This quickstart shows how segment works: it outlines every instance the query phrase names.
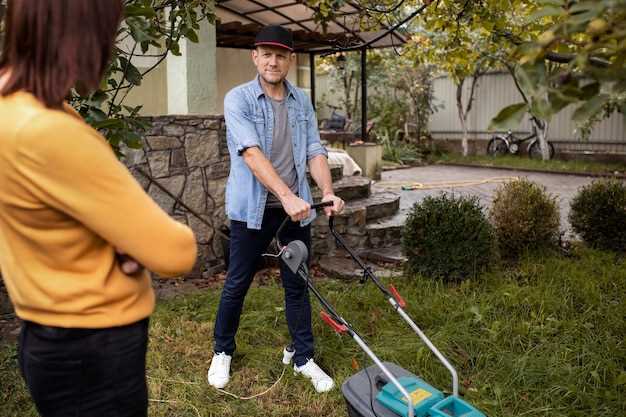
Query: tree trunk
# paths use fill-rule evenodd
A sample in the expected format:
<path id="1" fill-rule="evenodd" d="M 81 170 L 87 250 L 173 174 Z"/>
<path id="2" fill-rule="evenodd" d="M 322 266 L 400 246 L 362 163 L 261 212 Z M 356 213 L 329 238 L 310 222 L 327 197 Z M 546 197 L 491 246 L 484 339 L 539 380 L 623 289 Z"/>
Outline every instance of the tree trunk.
<path id="1" fill-rule="evenodd" d="M 462 144 L 463 156 L 467 157 L 469 154 L 468 135 L 467 122 L 467 113 L 465 112 L 462 100 L 463 91 L 463 87 L 465 79 L 463 77 L 457 85 L 456 97 L 456 101 L 459 120 L 461 124 L 463 134 L 462 137 Z"/>
<path id="2" fill-rule="evenodd" d="M 347 119 L 352 119 L 351 104 L 351 90 L 354 72 L 350 72 L 349 75 L 346 70 L 343 75 L 344 96 L 343 99 L 344 109 L 345 115 Z"/>
<path id="3" fill-rule="evenodd" d="M 548 122 L 544 120 L 540 120 L 533 117 L 532 122 L 536 130 L 542 156 L 542 160 L 546 161 L 550 160 L 550 153 L 549 146 L 547 140 Z"/>

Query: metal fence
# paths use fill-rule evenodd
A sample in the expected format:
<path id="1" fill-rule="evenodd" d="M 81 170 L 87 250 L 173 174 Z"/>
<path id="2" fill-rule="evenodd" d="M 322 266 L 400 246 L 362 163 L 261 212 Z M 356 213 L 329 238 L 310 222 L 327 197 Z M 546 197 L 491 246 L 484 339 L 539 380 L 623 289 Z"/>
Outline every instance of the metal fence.
<path id="1" fill-rule="evenodd" d="M 626 128 L 623 115 L 614 113 L 611 117 L 602 121 L 595 126 L 588 140 L 582 140 L 580 133 L 576 131 L 576 126 L 571 117 L 575 109 L 570 106 L 552 118 L 548 133 L 549 140 L 555 143 L 557 150 L 561 152 L 583 153 L 587 152 L 600 153 L 622 154 L 626 155 Z M 523 101 L 508 73 L 494 72 L 483 76 L 479 79 L 475 95 L 475 100 L 468 118 L 469 139 L 486 140 L 493 134 L 487 130 L 491 119 L 505 106 Z M 461 125 L 458 119 L 456 100 L 456 87 L 451 79 L 444 77 L 434 79 L 434 94 L 436 103 L 444 107 L 432 116 L 430 122 L 430 129 L 435 139 L 460 139 L 462 135 Z M 530 132 L 530 122 L 526 118 L 516 130 L 523 132 Z M 470 83 L 466 82 L 464 96 L 469 94 Z"/>

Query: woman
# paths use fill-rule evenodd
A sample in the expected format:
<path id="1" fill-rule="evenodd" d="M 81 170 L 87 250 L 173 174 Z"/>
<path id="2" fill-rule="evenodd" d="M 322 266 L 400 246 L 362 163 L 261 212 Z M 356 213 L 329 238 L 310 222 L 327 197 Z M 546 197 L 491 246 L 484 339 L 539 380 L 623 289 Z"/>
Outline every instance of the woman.
<path id="1" fill-rule="evenodd" d="M 146 194 L 116 157 L 102 136 L 86 124 L 63 101 L 73 86 L 89 91 L 97 89 L 110 55 L 122 14 L 122 0 L 9 0 L 6 18 L 6 32 L 0 64 L 0 268 L 17 315 L 24 321 L 19 343 L 19 361 L 22 373 L 38 411 L 43 416 L 145 416 L 147 412 L 147 393 L 145 375 L 148 317 L 153 310 L 155 298 L 148 273 L 139 264 L 163 276 L 177 276 L 191 270 L 196 258 L 196 243 L 191 229 L 169 218 Z M 119 260 L 122 252 L 128 257 L 126 262 Z"/>

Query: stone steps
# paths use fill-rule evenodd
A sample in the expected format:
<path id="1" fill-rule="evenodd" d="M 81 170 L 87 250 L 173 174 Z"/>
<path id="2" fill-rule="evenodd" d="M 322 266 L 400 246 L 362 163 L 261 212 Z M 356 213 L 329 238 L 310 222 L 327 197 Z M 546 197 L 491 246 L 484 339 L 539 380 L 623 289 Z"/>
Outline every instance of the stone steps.
<path id="1" fill-rule="evenodd" d="M 366 229 L 368 222 L 380 218 L 391 216 L 398 211 L 400 195 L 389 192 L 379 192 L 373 194 L 368 198 L 353 200 L 348 202 L 343 212 L 334 218 L 335 229 L 349 246 L 355 250 L 360 250 L 367 246 L 367 242 L 368 238 Z M 314 225 L 314 235 L 318 238 L 314 240 L 314 254 L 323 254 L 334 253 L 337 247 L 335 240 L 328 227 L 328 220 L 325 216 L 321 215 L 316 218 Z"/>
<path id="2" fill-rule="evenodd" d="M 399 212 L 394 215 L 389 217 L 378 219 L 366 225 L 367 243 L 367 247 L 372 248 L 380 248 L 394 246 L 401 244 L 402 229 L 406 220 L 407 214 L 403 212 Z"/>
<path id="3" fill-rule="evenodd" d="M 401 245 L 396 245 L 388 247 L 367 249 L 363 251 L 359 254 L 362 259 L 375 263 L 382 264 L 402 265 L 407 262 L 407 257 L 403 254 Z"/>
<path id="4" fill-rule="evenodd" d="M 333 183 L 343 178 L 343 168 L 341 165 L 331 164 L 329 166 Z M 315 183 L 310 174 L 310 173 L 307 168 L 307 177 L 309 184 L 314 185 Z"/>
<path id="5" fill-rule="evenodd" d="M 398 194 L 391 192 L 377 192 L 372 194 L 367 198 L 350 201 L 346 202 L 345 212 L 349 213 L 354 210 L 365 208 L 366 212 L 366 221 L 368 221 L 385 217 L 391 216 L 399 210 L 400 201 L 400 197 Z"/>

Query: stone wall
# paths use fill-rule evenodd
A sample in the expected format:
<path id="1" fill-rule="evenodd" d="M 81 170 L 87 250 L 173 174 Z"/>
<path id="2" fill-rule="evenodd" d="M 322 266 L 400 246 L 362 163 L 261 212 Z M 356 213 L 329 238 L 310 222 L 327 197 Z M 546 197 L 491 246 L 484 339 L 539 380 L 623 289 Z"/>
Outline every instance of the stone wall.
<path id="1" fill-rule="evenodd" d="M 225 127 L 223 116 L 159 116 L 148 118 L 152 126 L 145 134 L 143 140 L 143 149 L 128 151 L 125 162 L 135 177 L 154 200 L 169 214 L 177 220 L 190 226 L 196 235 L 199 251 L 198 260 L 190 276 L 209 276 L 223 269 L 223 254 L 220 235 L 215 232 L 225 223 L 224 192 L 230 165 L 226 142 Z M 179 200 L 214 227 L 210 227 L 199 220 L 178 202 L 158 187 L 155 183 L 160 184 Z M 144 176 L 140 171 L 145 172 L 149 177 Z"/>

